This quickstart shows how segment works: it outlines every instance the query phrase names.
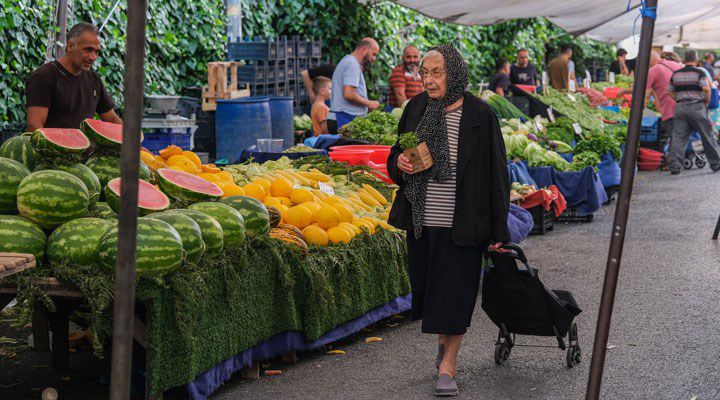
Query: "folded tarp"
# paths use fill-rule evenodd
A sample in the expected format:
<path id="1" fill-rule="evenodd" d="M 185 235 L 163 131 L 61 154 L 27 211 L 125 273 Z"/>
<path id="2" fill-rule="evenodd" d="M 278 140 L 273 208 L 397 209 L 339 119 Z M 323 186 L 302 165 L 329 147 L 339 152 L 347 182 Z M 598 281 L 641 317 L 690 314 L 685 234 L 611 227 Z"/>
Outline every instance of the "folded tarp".
<path id="1" fill-rule="evenodd" d="M 592 167 L 588 167 L 581 171 L 575 172 L 559 172 L 551 167 L 528 167 L 528 171 L 539 187 L 548 187 L 555 184 L 565 197 L 568 206 L 573 207 L 582 215 L 591 214 L 598 210 L 603 203 L 607 201 L 607 195 L 604 189 L 602 182 L 597 174 Z"/>

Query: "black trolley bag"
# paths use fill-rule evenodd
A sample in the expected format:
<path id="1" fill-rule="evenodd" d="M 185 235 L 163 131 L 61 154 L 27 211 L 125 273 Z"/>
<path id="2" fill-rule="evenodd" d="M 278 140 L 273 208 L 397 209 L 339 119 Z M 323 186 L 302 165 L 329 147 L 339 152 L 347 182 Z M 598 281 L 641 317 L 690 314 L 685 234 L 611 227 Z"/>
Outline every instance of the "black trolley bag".
<path id="1" fill-rule="evenodd" d="M 515 340 L 516 334 L 523 335 L 556 337 L 560 350 L 567 350 L 566 359 L 567 367 L 571 368 L 580 362 L 581 352 L 577 334 L 577 326 L 573 320 L 581 311 L 570 292 L 561 290 L 550 290 L 545 287 L 538 277 L 536 269 L 530 267 L 523 251 L 518 245 L 510 243 L 502 247 L 512 251 L 508 253 L 491 252 L 491 262 L 485 269 L 482 286 L 482 308 L 499 329 L 498 338 L 495 345 L 495 363 L 500 365 L 507 360 L 513 347 L 518 345 Z M 564 342 L 567 335 L 568 345 Z"/>

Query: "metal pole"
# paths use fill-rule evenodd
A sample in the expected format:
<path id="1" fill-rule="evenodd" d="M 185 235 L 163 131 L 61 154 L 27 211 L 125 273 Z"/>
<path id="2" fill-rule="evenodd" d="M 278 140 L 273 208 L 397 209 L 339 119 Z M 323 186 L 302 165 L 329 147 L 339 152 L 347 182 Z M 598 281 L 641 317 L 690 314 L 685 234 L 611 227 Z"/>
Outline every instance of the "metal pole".
<path id="1" fill-rule="evenodd" d="M 623 249 L 634 179 L 639 143 L 639 134 L 643 111 L 650 55 L 654 30 L 655 18 L 643 13 L 642 26 L 640 37 L 639 53 L 635 70 L 635 77 L 625 154 L 623 162 L 621 184 L 615 214 L 603 288 L 596 329 L 595 338 L 586 395 L 586 400 L 595 400 L 599 399 L 608 338 L 620 265 Z M 656 12 L 657 0 L 645 0 L 646 10 Z"/>
<path id="2" fill-rule="evenodd" d="M 145 39 L 147 0 L 128 0 L 124 85 L 123 142 L 121 152 L 121 199 L 119 213 L 119 236 L 116 266 L 111 377 L 110 400 L 126 400 L 130 398 L 135 287 L 136 243 L 140 139 L 144 77 Z"/>
<path id="3" fill-rule="evenodd" d="M 57 40 L 55 44 L 56 50 L 56 58 L 61 58 L 65 53 L 66 42 L 67 24 L 67 13 L 68 7 L 67 0 L 59 0 L 58 3 L 57 24 L 59 31 L 57 36 Z"/>

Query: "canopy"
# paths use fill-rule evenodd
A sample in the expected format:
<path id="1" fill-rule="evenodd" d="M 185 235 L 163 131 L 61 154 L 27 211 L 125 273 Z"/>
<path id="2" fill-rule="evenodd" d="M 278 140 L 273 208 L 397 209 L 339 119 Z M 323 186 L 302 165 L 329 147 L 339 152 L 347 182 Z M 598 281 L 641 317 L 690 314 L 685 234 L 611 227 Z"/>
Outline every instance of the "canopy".
<path id="1" fill-rule="evenodd" d="M 655 35 L 653 43 L 656 46 L 678 45 L 687 46 L 698 49 L 720 49 L 720 16 L 715 16 L 710 18 L 697 22 L 678 27 L 667 33 L 660 35 Z"/>
<path id="2" fill-rule="evenodd" d="M 545 17 L 571 34 L 576 35 L 586 34 L 590 38 L 606 42 L 618 42 L 640 32 L 639 21 L 636 28 L 635 21 L 639 14 L 641 0 L 609 0 L 590 2 L 586 0 L 517 0 L 509 1 L 485 0 L 392 0 L 397 3 L 426 15 L 446 22 L 465 25 L 490 25 L 517 18 Z M 720 15 L 720 0 L 661 0 L 655 27 L 656 38 L 669 33 L 681 26 L 711 17 Z M 630 12 L 626 11 L 630 5 Z"/>

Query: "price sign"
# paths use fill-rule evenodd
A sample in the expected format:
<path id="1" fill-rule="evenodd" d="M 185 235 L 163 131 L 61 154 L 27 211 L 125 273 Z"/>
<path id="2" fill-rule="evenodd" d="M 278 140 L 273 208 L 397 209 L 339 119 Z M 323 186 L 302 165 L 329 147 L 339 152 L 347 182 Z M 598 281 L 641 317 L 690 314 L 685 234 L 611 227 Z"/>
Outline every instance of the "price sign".
<path id="1" fill-rule="evenodd" d="M 575 123 L 572 125 L 575 133 L 579 135 L 582 134 L 582 128 L 579 123 Z"/>
<path id="2" fill-rule="evenodd" d="M 590 83 L 591 83 L 590 79 L 588 78 L 583 81 L 583 84 L 586 89 L 590 89 L 591 87 Z"/>
<path id="3" fill-rule="evenodd" d="M 568 82 L 569 91 L 571 92 L 575 92 L 576 88 L 576 84 L 575 80 L 570 79 Z"/>
<path id="4" fill-rule="evenodd" d="M 546 71 L 542 71 L 542 85 L 545 87 L 547 87 L 549 83 L 548 79 L 548 75 Z"/>
<path id="5" fill-rule="evenodd" d="M 608 79 L 610 83 L 614 84 L 615 82 L 615 73 L 613 72 L 609 72 Z"/>
<path id="6" fill-rule="evenodd" d="M 545 129 L 545 128 L 540 121 L 536 120 L 535 122 L 535 126 L 538 131 L 544 131 Z"/>
<path id="7" fill-rule="evenodd" d="M 547 108 L 548 118 L 549 119 L 551 123 L 553 123 L 555 122 L 555 118 L 552 107 Z"/>
<path id="8" fill-rule="evenodd" d="M 323 182 L 318 182 L 319 186 L 319 190 L 324 193 L 331 195 L 335 195 L 333 187 Z"/>

